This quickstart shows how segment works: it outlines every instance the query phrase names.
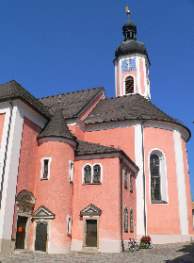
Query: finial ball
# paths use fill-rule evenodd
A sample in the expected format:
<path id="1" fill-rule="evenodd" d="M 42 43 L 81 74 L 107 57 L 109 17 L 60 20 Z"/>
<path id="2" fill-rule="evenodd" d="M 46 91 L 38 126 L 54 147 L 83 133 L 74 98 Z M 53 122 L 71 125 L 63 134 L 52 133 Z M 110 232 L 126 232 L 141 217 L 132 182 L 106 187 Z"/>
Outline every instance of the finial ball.
<path id="1" fill-rule="evenodd" d="M 129 8 L 127 4 L 125 7 L 125 12 L 129 17 L 131 14 L 131 10 L 130 12 Z"/>

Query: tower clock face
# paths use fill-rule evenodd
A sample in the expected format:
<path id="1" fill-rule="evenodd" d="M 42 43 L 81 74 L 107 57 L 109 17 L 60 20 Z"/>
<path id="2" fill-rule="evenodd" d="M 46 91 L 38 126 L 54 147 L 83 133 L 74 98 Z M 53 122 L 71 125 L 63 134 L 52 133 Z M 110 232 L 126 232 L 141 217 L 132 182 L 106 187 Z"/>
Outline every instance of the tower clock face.
<path id="1" fill-rule="evenodd" d="M 134 71 L 136 70 L 136 58 L 125 58 L 127 59 L 123 59 L 122 62 L 121 67 L 123 72 Z"/>

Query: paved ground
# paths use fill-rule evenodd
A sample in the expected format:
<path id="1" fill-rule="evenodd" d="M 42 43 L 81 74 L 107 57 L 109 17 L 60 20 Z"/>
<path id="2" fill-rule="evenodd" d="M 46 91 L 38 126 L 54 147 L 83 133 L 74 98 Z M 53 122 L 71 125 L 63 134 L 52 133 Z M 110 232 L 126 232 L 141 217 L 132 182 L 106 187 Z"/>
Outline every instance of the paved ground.
<path id="1" fill-rule="evenodd" d="M 73 253 L 66 255 L 50 255 L 42 253 L 33 253 L 25 252 L 19 253 L 17 252 L 13 255 L 9 257 L 4 257 L 0 256 L 0 259 L 2 263 L 54 263 L 89 263 L 150 263 L 194 263 L 194 243 L 184 243 L 186 244 L 156 246 L 152 249 L 146 250 L 141 250 L 137 252 L 133 253 L 126 253 L 128 252 L 117 254 L 105 254 Z"/>

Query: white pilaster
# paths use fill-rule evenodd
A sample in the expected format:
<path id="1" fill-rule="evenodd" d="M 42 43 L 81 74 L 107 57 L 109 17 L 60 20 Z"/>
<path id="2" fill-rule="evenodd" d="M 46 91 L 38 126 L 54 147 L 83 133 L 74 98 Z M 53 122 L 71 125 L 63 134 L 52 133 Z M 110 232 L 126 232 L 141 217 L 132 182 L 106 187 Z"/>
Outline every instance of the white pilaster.
<path id="1" fill-rule="evenodd" d="M 136 85 L 135 89 L 135 93 L 137 93 L 141 95 L 143 95 L 142 92 L 141 81 L 141 77 L 142 77 L 140 73 L 140 60 L 141 58 L 137 56 L 136 59 L 136 65 L 137 69 L 136 74 L 136 82 L 135 80 Z"/>
<path id="2" fill-rule="evenodd" d="M 13 109 L 11 113 L 11 106 L 10 104 L 9 117 L 12 113 L 12 117 L 8 119 L 11 120 L 10 127 L 10 131 L 8 143 L 6 162 L 4 177 L 3 189 L 2 196 L 2 204 L 0 212 L 0 235 L 1 245 L 0 250 L 6 248 L 2 245 L 10 241 L 11 243 L 11 238 L 12 228 L 14 209 L 16 189 L 18 170 L 20 151 L 21 142 L 23 126 L 23 119 L 21 115 L 17 106 L 13 104 Z M 7 136 L 7 134 L 3 134 L 3 136 Z"/>
<path id="3" fill-rule="evenodd" d="M 143 144 L 142 131 L 141 124 L 136 124 L 135 127 L 135 161 L 139 168 L 139 171 L 136 180 L 136 203 L 137 223 L 136 227 L 137 233 L 137 235 L 140 236 L 144 235 L 144 198 L 143 179 L 143 164 L 142 145 Z"/>
<path id="4" fill-rule="evenodd" d="M 118 66 L 116 61 L 115 66 L 115 95 L 116 97 L 119 96 L 118 93 L 118 70 L 117 72 L 118 68 L 117 70 Z"/>
<path id="5" fill-rule="evenodd" d="M 182 149 L 181 134 L 177 131 L 175 130 L 173 134 L 174 140 L 174 147 L 175 153 L 176 167 L 177 185 L 178 195 L 179 209 L 180 225 L 180 229 L 181 235 L 188 235 L 188 217 L 186 191 L 185 175 L 184 166 L 183 152 Z"/>

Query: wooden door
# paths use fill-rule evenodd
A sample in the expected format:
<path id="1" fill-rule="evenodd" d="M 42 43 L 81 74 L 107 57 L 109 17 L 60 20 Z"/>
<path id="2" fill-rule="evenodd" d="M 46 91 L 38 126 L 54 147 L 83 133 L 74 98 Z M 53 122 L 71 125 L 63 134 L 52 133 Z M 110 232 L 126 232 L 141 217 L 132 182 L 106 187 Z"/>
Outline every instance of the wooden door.
<path id="1" fill-rule="evenodd" d="M 42 251 L 46 251 L 47 249 L 47 223 L 43 222 L 38 222 L 36 228 L 36 235 L 35 246 L 35 250 Z"/>
<path id="2" fill-rule="evenodd" d="M 25 248 L 25 244 L 26 230 L 27 217 L 19 216 L 18 215 L 17 226 L 16 239 L 15 248 L 18 249 L 23 249 Z"/>
<path id="3" fill-rule="evenodd" d="M 97 247 L 97 220 L 86 220 L 86 246 L 91 247 Z"/>

